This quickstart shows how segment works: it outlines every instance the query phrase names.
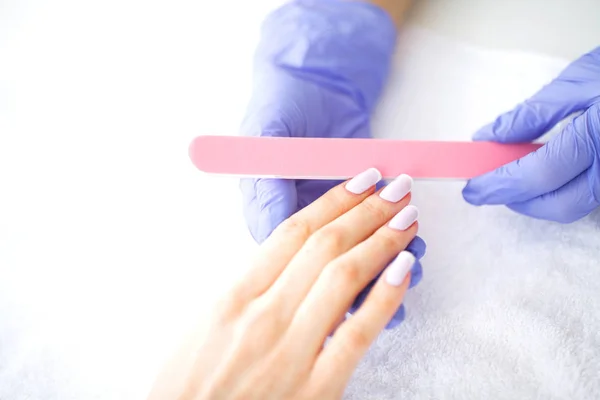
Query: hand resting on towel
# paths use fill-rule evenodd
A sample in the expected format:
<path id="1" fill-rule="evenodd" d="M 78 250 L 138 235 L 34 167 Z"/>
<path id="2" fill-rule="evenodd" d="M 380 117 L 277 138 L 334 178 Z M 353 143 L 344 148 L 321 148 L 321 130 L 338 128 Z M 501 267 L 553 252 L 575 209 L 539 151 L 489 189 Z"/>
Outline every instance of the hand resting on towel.
<path id="1" fill-rule="evenodd" d="M 411 249 L 408 244 L 414 243 L 418 228 L 418 209 L 410 204 L 412 179 L 404 174 L 382 189 L 376 189 L 382 175 L 375 169 L 369 169 L 346 182 L 333 187 L 321 197 L 280 224 L 262 245 L 249 270 L 219 303 L 210 319 L 203 321 L 193 340 L 156 380 L 150 399 L 165 400 L 222 399 L 336 399 L 341 397 L 352 374 L 371 344 L 392 318 L 400 306 L 411 281 L 411 270 L 426 249 L 424 243 Z M 353 316 L 346 318 L 346 314 L 357 296 L 372 281 L 373 286 Z"/>

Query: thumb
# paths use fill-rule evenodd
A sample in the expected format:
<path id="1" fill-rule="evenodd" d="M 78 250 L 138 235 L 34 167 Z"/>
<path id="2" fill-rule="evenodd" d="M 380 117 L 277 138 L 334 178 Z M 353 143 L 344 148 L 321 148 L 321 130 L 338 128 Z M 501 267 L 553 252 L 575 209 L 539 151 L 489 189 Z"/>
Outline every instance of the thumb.
<path id="1" fill-rule="evenodd" d="M 581 174 L 597 164 L 600 138 L 596 132 L 596 126 L 600 126 L 600 105 L 594 106 L 568 124 L 563 131 L 538 150 L 518 160 L 503 166 L 493 171 L 469 180 L 463 191 L 463 196 L 468 203 L 476 205 L 520 203 L 557 190 L 576 178 Z"/>
<path id="2" fill-rule="evenodd" d="M 562 120 L 571 114 L 588 108 L 599 99 L 600 95 L 600 47 L 580 58 L 568 66 L 559 76 L 529 99 L 520 104 L 512 110 L 500 116 L 492 123 L 480 129 L 472 138 L 477 141 L 494 141 L 502 143 L 528 142 L 538 138 L 546 133 Z"/>
<path id="3" fill-rule="evenodd" d="M 240 185 L 242 195 L 245 219 L 251 234 L 256 242 L 261 243 L 271 234 L 275 228 L 296 211 L 298 207 L 298 199 L 296 189 L 296 181 L 292 180 L 269 178 L 241 178 Z M 263 99 L 259 101 L 251 102 L 247 116 L 242 123 L 241 130 L 243 135 L 254 136 L 287 137 L 291 136 L 290 128 L 298 125 L 288 110 L 293 109 L 288 103 L 276 105 Z"/>
<path id="4" fill-rule="evenodd" d="M 259 179 L 245 178 L 240 180 L 240 188 L 242 192 L 244 217 L 251 233 L 256 242 L 261 243 L 267 238 L 278 225 L 294 213 L 297 207 L 297 198 L 295 181 L 291 180 L 275 179 Z"/>
<path id="5" fill-rule="evenodd" d="M 256 242 L 262 243 L 280 223 L 297 211 L 298 203 L 296 181 L 292 180 L 269 178 L 241 178 L 240 185 L 243 201 L 243 212 L 249 230 Z M 290 137 L 293 129 L 297 135 L 300 116 L 292 100 L 277 103 L 268 96 L 264 98 L 256 98 L 250 103 L 248 111 L 241 127 L 241 134 L 248 136 L 275 137 Z"/>

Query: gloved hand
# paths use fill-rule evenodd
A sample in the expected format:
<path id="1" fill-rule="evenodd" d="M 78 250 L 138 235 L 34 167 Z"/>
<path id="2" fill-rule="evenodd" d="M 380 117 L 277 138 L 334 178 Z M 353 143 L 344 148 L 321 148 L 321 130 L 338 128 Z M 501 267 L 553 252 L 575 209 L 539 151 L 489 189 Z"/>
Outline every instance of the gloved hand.
<path id="1" fill-rule="evenodd" d="M 531 141 L 541 136 L 566 117 L 575 112 L 584 112 L 569 123 L 563 130 L 540 149 L 515 162 L 506 165 L 494 171 L 469 181 L 463 191 L 464 200 L 475 205 L 502 204 L 517 212 L 536 218 L 565 223 L 573 222 L 589 214 L 600 205 L 600 47 L 575 61 L 554 80 L 532 97 L 475 134 L 474 139 L 510 143 Z"/>
<path id="2" fill-rule="evenodd" d="M 288 3 L 271 14 L 265 21 L 255 57 L 253 94 L 241 130 L 241 135 L 292 137 L 325 137 L 370 138 L 370 117 L 386 79 L 396 40 L 396 29 L 390 17 L 381 9 L 365 2 L 338 0 L 296 0 Z M 255 240 L 261 244 L 281 222 L 300 209 L 311 203 L 339 182 L 319 180 L 243 179 L 240 184 L 243 197 L 245 219 Z M 413 251 L 422 257 L 426 246 L 420 238 L 410 245 Z M 417 262 L 412 272 L 412 287 L 418 282 L 421 276 L 421 265 Z"/>

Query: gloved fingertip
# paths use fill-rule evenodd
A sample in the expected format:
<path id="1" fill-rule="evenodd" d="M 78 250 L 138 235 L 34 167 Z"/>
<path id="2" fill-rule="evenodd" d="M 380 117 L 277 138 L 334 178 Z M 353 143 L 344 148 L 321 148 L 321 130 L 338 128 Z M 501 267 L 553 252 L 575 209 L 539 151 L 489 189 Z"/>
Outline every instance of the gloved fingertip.
<path id="1" fill-rule="evenodd" d="M 406 249 L 408 251 L 413 254 L 418 261 L 420 259 L 425 255 L 426 251 L 426 243 L 421 237 L 417 236 L 409 243 L 409 244 Z"/>
<path id="2" fill-rule="evenodd" d="M 414 264 L 411 270 L 409 289 L 414 287 L 419 284 L 422 279 L 423 272 L 422 269 L 422 264 L 417 260 Z"/>
<path id="3" fill-rule="evenodd" d="M 479 189 L 480 185 L 477 184 L 476 177 L 475 179 L 469 180 L 465 186 L 462 191 L 462 195 L 465 201 L 470 204 L 476 206 L 480 206 L 484 204 L 482 200 L 481 190 Z"/>
<path id="4" fill-rule="evenodd" d="M 494 132 L 494 123 L 491 123 L 481 128 L 472 136 L 472 140 L 477 141 L 492 141 L 496 140 L 496 136 Z"/>
<path id="5" fill-rule="evenodd" d="M 279 180 L 275 179 L 260 179 L 255 181 L 249 180 L 245 180 L 241 181 L 241 185 L 244 202 L 244 213 L 247 224 L 251 234 L 257 243 L 261 243 L 268 238 L 275 228 L 296 211 L 297 205 L 297 195 L 294 181 Z"/>
<path id="6" fill-rule="evenodd" d="M 262 244 L 270 235 L 274 230 L 277 225 L 277 223 L 269 218 L 260 218 L 258 223 L 255 227 L 251 228 L 252 234 L 255 240 L 258 244 Z"/>
<path id="7" fill-rule="evenodd" d="M 391 319 L 386 325 L 385 329 L 388 330 L 393 329 L 400 325 L 404 320 L 406 315 L 405 307 L 403 303 L 398 309 Z"/>
<path id="8" fill-rule="evenodd" d="M 348 312 L 352 314 L 353 313 L 360 308 L 377 280 L 379 276 L 368 283 L 366 287 L 361 290 L 354 300 Z"/>
<path id="9" fill-rule="evenodd" d="M 263 242 L 268 238 L 278 225 L 279 225 L 290 216 L 293 212 L 287 204 L 275 204 L 260 211 L 261 213 L 258 219 L 258 223 L 254 228 L 254 233 L 253 235 L 255 239 L 259 244 Z"/>

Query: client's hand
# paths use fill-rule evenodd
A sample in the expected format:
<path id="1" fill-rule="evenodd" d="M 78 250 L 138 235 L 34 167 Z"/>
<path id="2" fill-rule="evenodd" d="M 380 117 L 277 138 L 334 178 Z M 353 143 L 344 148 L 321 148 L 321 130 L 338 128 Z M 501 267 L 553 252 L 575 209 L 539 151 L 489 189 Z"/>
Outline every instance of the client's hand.
<path id="1" fill-rule="evenodd" d="M 375 186 L 381 177 L 377 170 L 369 169 L 351 180 L 333 188 L 317 200 L 284 221 L 262 245 L 251 269 L 222 301 L 198 338 L 198 345 L 186 349 L 187 368 L 177 363 L 160 378 L 150 398 L 163 400 L 220 399 L 326 399 L 340 398 L 356 366 L 371 344 L 393 316 L 401 303 L 410 281 L 410 270 L 418 257 L 405 250 L 417 232 L 417 208 L 409 204 L 411 179 L 403 175 L 375 194 Z M 364 302 L 353 316 L 344 321 L 346 312 L 360 291 L 374 279 L 378 279 Z M 325 340 L 333 332 L 331 339 L 325 346 Z"/>

